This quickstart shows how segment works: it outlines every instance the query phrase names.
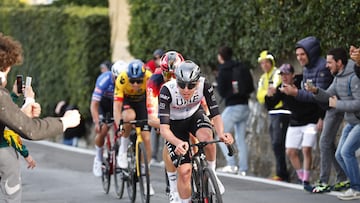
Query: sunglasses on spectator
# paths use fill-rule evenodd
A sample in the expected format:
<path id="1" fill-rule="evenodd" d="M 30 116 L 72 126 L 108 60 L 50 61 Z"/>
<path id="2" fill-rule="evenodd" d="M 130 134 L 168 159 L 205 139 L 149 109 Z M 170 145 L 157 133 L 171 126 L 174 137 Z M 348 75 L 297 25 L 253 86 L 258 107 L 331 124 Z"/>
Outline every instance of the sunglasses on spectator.
<path id="1" fill-rule="evenodd" d="M 143 78 L 136 78 L 134 79 L 129 79 L 129 82 L 132 84 L 137 83 L 138 84 L 142 84 L 143 82 Z"/>
<path id="2" fill-rule="evenodd" d="M 177 85 L 182 89 L 185 89 L 185 87 L 190 90 L 196 87 L 197 82 L 187 82 L 177 81 Z"/>

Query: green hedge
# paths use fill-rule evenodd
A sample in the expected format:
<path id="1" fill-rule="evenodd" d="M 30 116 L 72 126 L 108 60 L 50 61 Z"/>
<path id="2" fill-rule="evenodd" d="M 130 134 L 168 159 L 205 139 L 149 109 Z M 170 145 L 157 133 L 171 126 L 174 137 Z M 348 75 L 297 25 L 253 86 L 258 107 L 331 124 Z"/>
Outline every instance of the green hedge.
<path id="1" fill-rule="evenodd" d="M 338 46 L 349 47 L 350 43 L 360 46 L 360 2 L 356 0 L 320 1 L 276 0 L 267 1 L 261 0 L 244 0 L 240 1 L 226 0 L 217 1 L 199 0 L 194 1 L 176 0 L 130 0 L 132 19 L 129 32 L 130 53 L 138 58 L 149 59 L 153 50 L 159 47 L 166 49 L 174 49 L 183 53 L 187 58 L 192 59 L 203 65 L 218 63 L 216 59 L 217 49 L 221 44 L 226 44 L 234 48 L 237 58 L 250 61 L 253 66 L 257 65 L 257 57 L 262 49 L 270 49 L 280 61 L 294 57 L 294 48 L 296 41 L 310 35 L 316 36 L 320 39 L 323 50 Z"/>
<path id="2" fill-rule="evenodd" d="M 24 50 L 24 63 L 19 67 L 14 67 L 8 79 L 15 79 L 15 74 L 21 74 L 33 77 L 33 87 L 36 93 L 36 98 L 42 106 L 43 115 L 52 115 L 56 104 L 59 100 L 66 99 L 72 104 L 78 105 L 82 114 L 87 118 L 90 116 L 89 111 L 89 107 L 92 90 L 93 90 L 96 78 L 100 72 L 98 66 L 103 60 L 110 59 L 110 29 L 108 15 L 108 9 L 104 8 L 76 7 L 63 7 L 59 8 L 49 7 L 28 7 L 20 8 L 9 7 L 0 9 L 0 31 L 7 35 L 11 35 L 22 43 Z M 12 83 L 7 86 L 11 87 Z"/>

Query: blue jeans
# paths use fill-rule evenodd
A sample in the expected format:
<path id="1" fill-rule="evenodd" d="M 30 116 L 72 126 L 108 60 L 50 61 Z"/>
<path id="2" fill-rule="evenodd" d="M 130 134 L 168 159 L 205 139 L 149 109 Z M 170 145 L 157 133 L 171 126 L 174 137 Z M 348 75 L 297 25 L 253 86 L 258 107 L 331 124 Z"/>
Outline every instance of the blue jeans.
<path id="1" fill-rule="evenodd" d="M 358 162 L 355 153 L 356 150 L 360 148 L 360 124 L 354 125 L 350 124 L 346 124 L 342 132 L 341 138 L 340 138 L 337 150 L 335 155 L 338 162 L 344 171 L 346 175 L 350 181 L 350 187 L 355 190 L 360 191 L 360 172 Z"/>
<path id="2" fill-rule="evenodd" d="M 245 141 L 246 129 L 246 125 L 250 112 L 248 105 L 244 105 L 240 104 L 241 105 L 234 105 L 225 107 L 225 108 L 221 115 L 224 125 L 224 132 L 234 132 L 233 134 L 237 149 L 238 149 L 238 158 L 239 158 L 238 162 L 240 171 L 248 171 L 248 154 L 247 145 Z M 219 144 L 220 148 L 226 159 L 228 165 L 235 166 L 236 164 L 235 156 L 230 157 L 227 155 L 228 151 L 226 146 L 223 144 Z"/>

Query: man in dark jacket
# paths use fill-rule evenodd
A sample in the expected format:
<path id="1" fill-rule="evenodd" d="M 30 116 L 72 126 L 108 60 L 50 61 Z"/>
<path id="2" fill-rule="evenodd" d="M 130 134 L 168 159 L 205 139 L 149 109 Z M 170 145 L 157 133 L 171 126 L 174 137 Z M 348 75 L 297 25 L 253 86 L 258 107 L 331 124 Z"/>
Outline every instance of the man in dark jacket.
<path id="1" fill-rule="evenodd" d="M 318 120 L 317 127 L 318 133 L 322 130 L 319 143 L 320 149 L 320 180 L 315 185 L 316 190 L 312 190 L 315 188 L 309 185 L 304 185 L 304 189 L 310 192 L 322 193 L 330 189 L 326 184 L 328 183 L 330 174 L 331 166 L 333 164 L 336 171 L 338 180 L 344 180 L 345 175 L 335 158 L 335 140 L 338 129 L 343 119 L 343 113 L 339 112 L 332 108 L 330 110 L 329 108 L 324 109 L 324 106 L 328 107 L 328 103 L 317 103 L 323 108 L 318 108 L 323 118 Z M 306 82 L 322 89 L 327 89 L 333 80 L 333 77 L 330 72 L 326 67 L 326 60 L 320 56 L 321 52 L 320 42 L 316 37 L 310 36 L 301 40 L 296 43 L 296 57 L 303 69 L 303 75 L 302 88 L 297 91 L 291 91 L 291 95 L 295 96 L 299 101 L 313 101 L 314 99 L 311 93 L 306 91 L 303 86 Z M 343 186 L 339 185 L 333 186 L 337 190 L 341 190 Z"/>
<path id="2" fill-rule="evenodd" d="M 226 166 L 217 170 L 219 171 L 231 173 L 239 173 L 239 175 L 246 175 L 248 168 L 248 155 L 247 146 L 245 142 L 246 127 L 246 123 L 250 113 L 248 105 L 248 100 L 251 92 L 254 90 L 253 81 L 250 71 L 240 63 L 232 60 L 232 49 L 228 47 L 224 46 L 219 48 L 218 55 L 218 60 L 219 64 L 218 68 L 217 85 L 218 91 L 221 97 L 225 98 L 225 108 L 221 115 L 224 122 L 224 132 L 230 132 L 234 130 L 234 136 L 238 150 L 239 150 L 238 163 L 239 169 L 236 165 L 236 161 L 234 157 L 225 156 L 227 162 Z M 227 153 L 227 148 L 223 145 L 219 145 L 224 155 Z M 238 75 L 238 79 L 233 76 Z M 239 74 L 235 74 L 238 70 Z"/>

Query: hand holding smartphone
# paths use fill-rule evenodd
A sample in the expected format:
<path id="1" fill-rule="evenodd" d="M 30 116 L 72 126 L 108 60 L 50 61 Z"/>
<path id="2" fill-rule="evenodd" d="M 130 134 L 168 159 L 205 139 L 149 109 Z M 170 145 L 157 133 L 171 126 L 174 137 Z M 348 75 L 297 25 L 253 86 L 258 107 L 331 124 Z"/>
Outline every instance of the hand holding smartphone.
<path id="1" fill-rule="evenodd" d="M 27 76 L 26 79 L 25 85 L 26 87 L 31 86 L 32 78 L 32 77 Z"/>
<path id="2" fill-rule="evenodd" d="M 24 92 L 22 91 L 23 85 L 23 76 L 21 75 L 17 75 L 16 78 L 17 92 L 18 94 L 22 94 Z"/>
<path id="3" fill-rule="evenodd" d="M 35 95 L 31 87 L 32 77 L 27 76 L 26 78 L 25 85 L 25 91 L 24 95 L 27 99 L 28 97 L 30 98 L 34 98 L 35 96 Z"/>

